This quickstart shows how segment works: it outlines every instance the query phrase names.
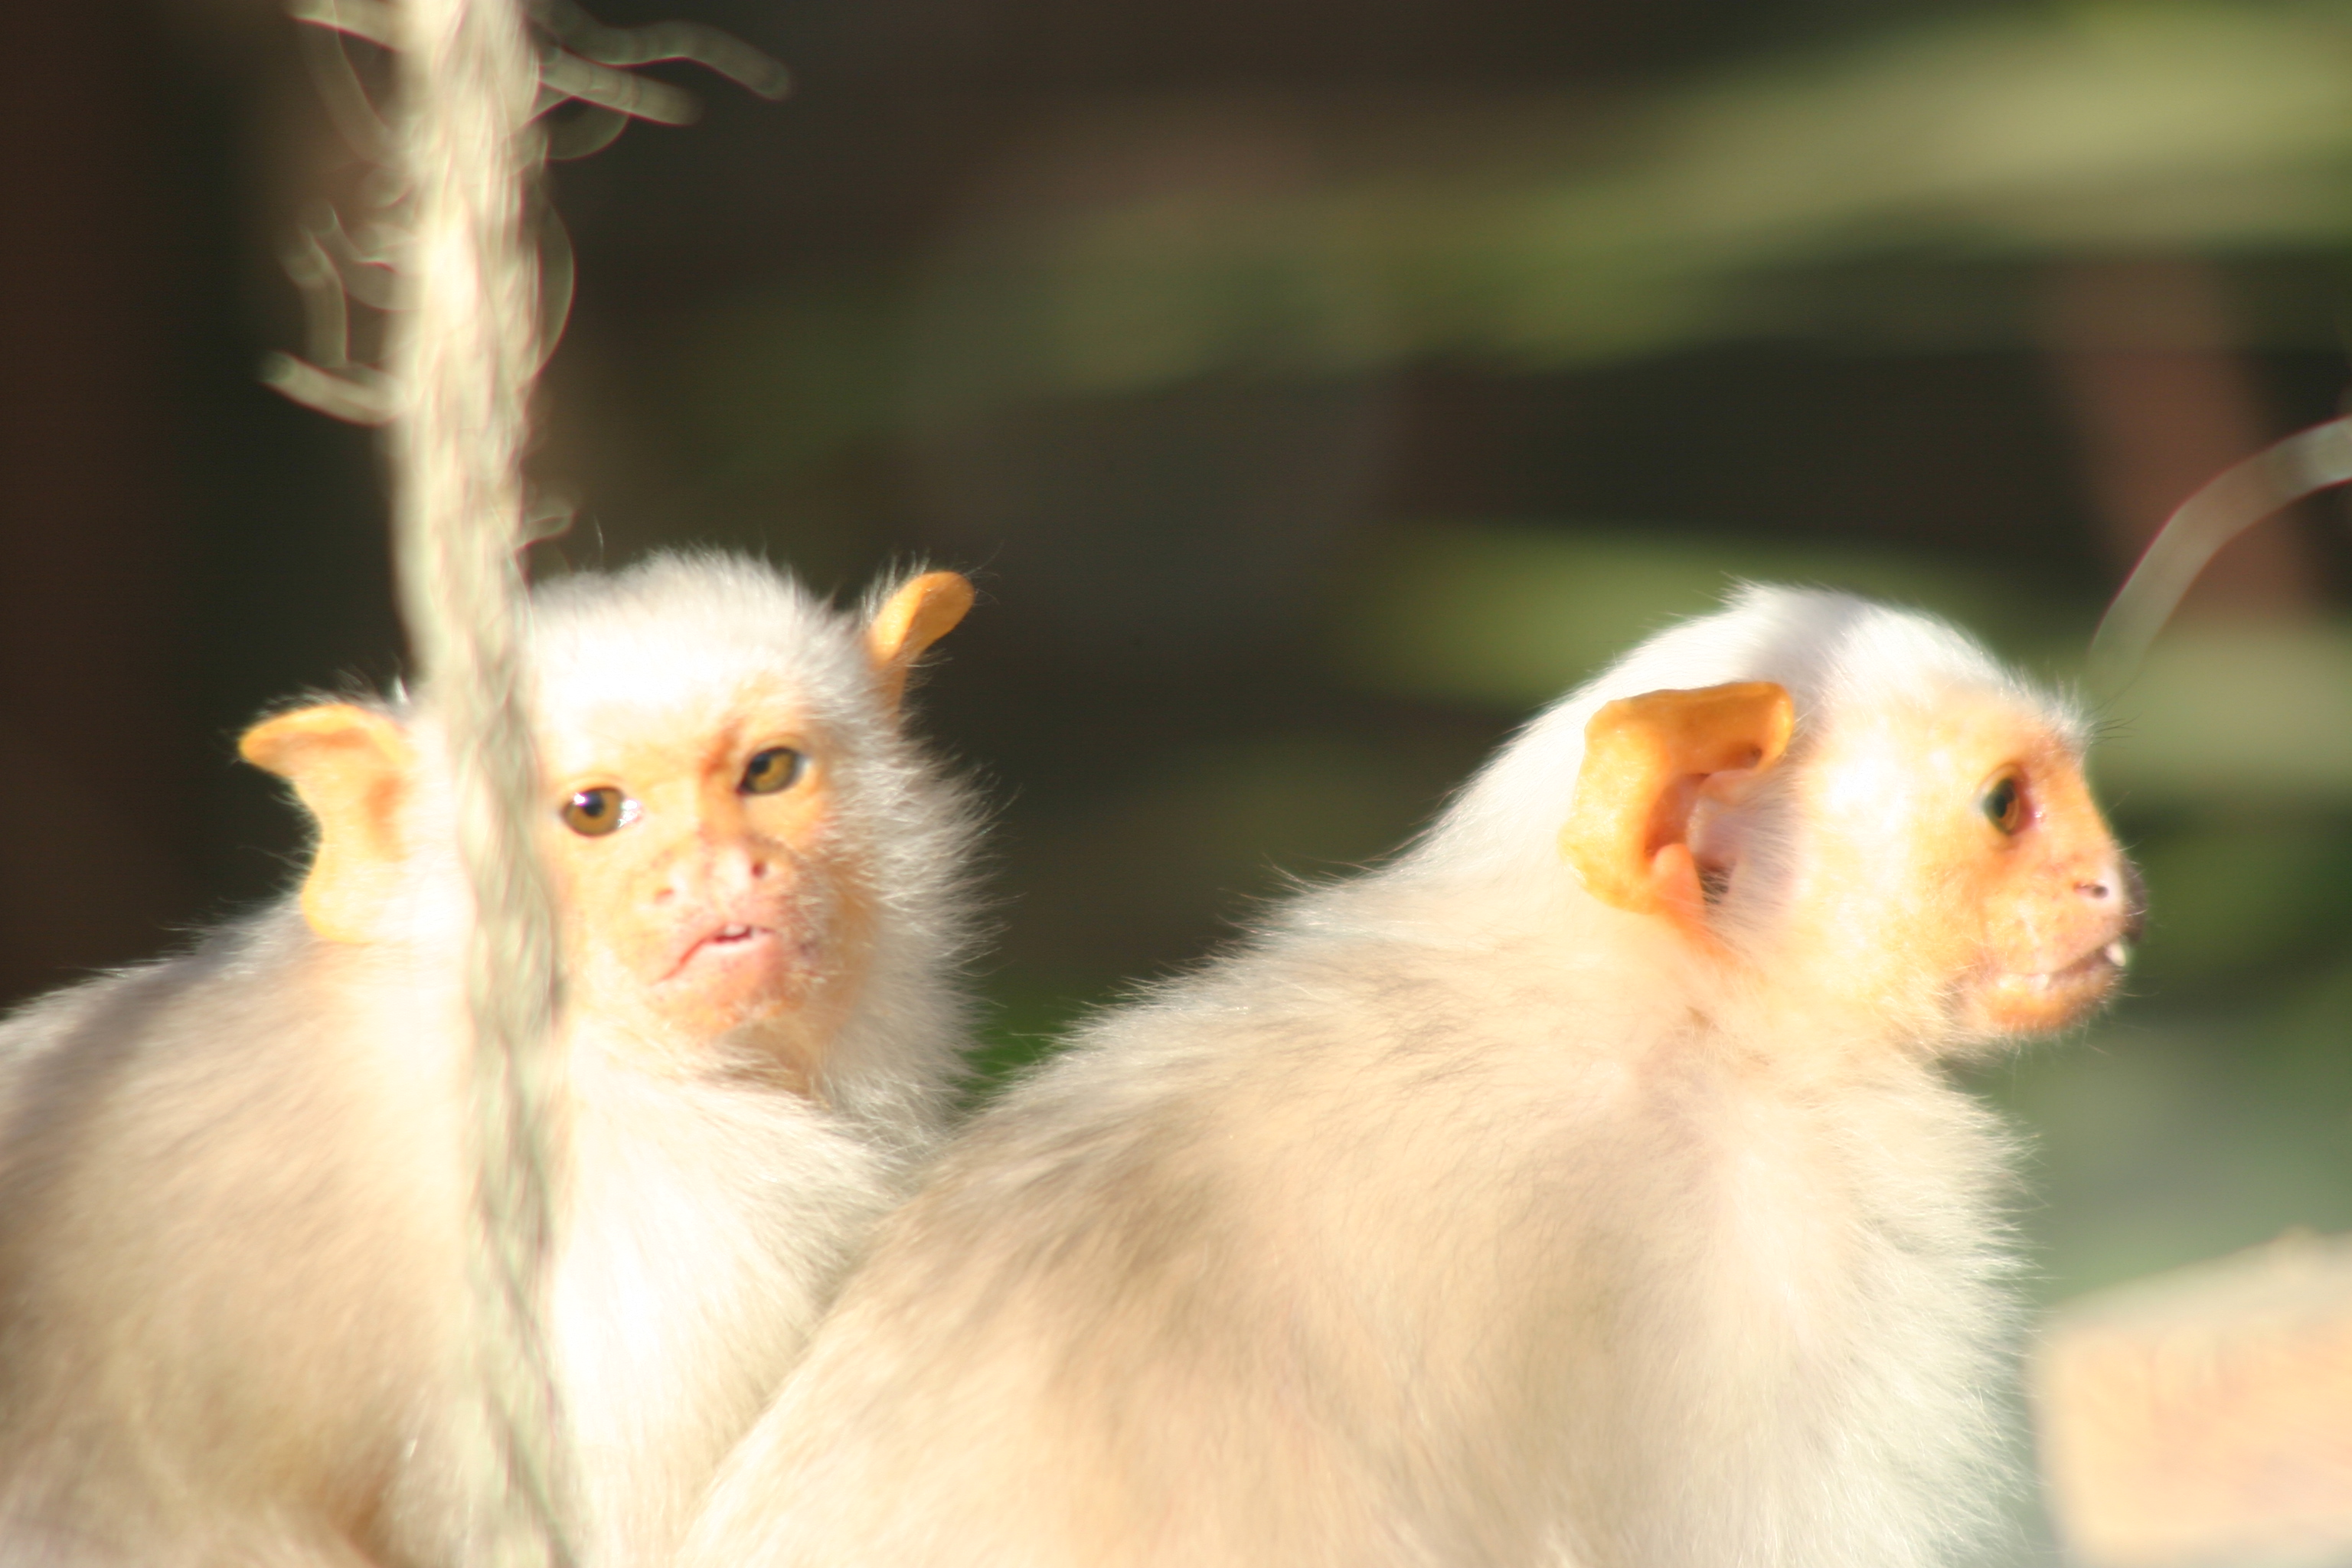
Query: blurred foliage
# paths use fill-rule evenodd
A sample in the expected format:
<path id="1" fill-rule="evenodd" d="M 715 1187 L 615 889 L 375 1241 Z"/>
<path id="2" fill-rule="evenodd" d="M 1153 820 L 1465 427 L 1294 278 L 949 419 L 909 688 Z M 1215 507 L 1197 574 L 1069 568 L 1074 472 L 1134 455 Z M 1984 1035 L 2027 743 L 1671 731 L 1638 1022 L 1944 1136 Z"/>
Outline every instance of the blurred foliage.
<path id="1" fill-rule="evenodd" d="M 2352 1054 L 2346 1050 L 2346 1018 L 2352 1014 L 2352 969 L 2341 958 L 2347 913 L 2340 898 L 2333 912 L 2336 963 L 2235 1006 L 2151 1006 L 2147 996 L 2082 1040 L 2040 1048 L 1977 1076 L 1979 1085 L 2020 1115 L 2037 1135 L 2026 1170 L 2032 1196 L 2023 1218 L 2035 1247 L 2037 1294 L 2048 1301 L 2226 1253 L 2296 1227 L 2352 1231 Z"/>
<path id="2" fill-rule="evenodd" d="M 2187 805 L 2207 797 L 2275 804 L 2352 801 L 2352 627 L 2290 622 L 2268 625 L 2188 625 L 2173 627 L 2152 652 L 2139 678 L 2115 700 L 2107 714 L 2113 731 L 2101 754 L 2109 787 L 2137 808 L 2160 803 Z"/>
<path id="3" fill-rule="evenodd" d="M 1545 702 L 1601 668 L 1641 638 L 1674 620 L 1712 610 L 1741 581 L 1790 583 L 1838 588 L 1932 611 L 1967 626 L 2013 657 L 2075 658 L 2096 618 L 2096 607 L 2055 598 L 2041 584 L 2005 579 L 1979 559 L 1887 545 L 1807 543 L 1675 528 L 1455 525 L 1395 530 L 1367 555 L 1355 592 L 1336 621 L 1334 655 L 1342 668 L 1365 683 L 1416 696 L 1528 708 Z"/>
<path id="4" fill-rule="evenodd" d="M 953 315 L 986 333 L 948 350 L 932 395 L 953 406 L 1064 390 L 1129 390 L 1237 366 L 1269 374 L 1320 374 L 1446 350 L 1543 363 L 1661 352 L 1693 342 L 1808 326 L 1829 303 L 1786 275 L 1856 258 L 1928 254 L 1983 259 L 2157 247 L 2220 250 L 2335 246 L 2352 233 L 2342 182 L 2352 159 L 2352 19 L 2338 7 L 2134 4 L 1977 13 L 1855 47 L 1753 66 L 1628 103 L 1596 126 L 1591 106 L 1568 103 L 1388 131 L 1370 170 L 1334 177 L 1306 195 L 1195 186 L 980 237 L 935 288 L 975 296 Z"/>
<path id="5" fill-rule="evenodd" d="M 2276 342 L 2336 342 L 2341 248 L 2352 236 L 2352 9 L 2326 2 L 2142 3 L 1983 7 L 1862 42 L 1769 58 L 1659 89 L 1459 107 L 1379 104 L 1266 117 L 1255 153 L 1158 167 L 1159 139 L 1181 134 L 1134 110 L 1067 127 L 1071 140 L 1129 151 L 1151 177 L 1010 204 L 900 274 L 801 275 L 705 313 L 683 336 L 666 378 L 713 464 L 738 471 L 789 465 L 885 429 L 952 422 L 1026 399 L 1132 394 L 1219 374 L 1313 379 L 1443 354 L 1525 367 L 1595 363 L 1740 339 L 1814 336 L 1949 346 L 2030 341 L 2042 306 L 2030 263 L 2053 257 L 2166 251 L 2264 260 L 2243 279 L 2258 333 Z M 2297 255 L 2325 263 L 2308 271 L 2276 265 Z"/>
<path id="6" fill-rule="evenodd" d="M 1259 906 L 1305 885 L 1349 874 L 1385 856 L 1424 823 L 1472 759 L 1393 736 L 1387 744 L 1334 729 L 1301 730 L 1192 750 L 1172 768 L 1105 780 L 1087 808 L 1057 815 L 1045 832 L 1012 825 L 1003 852 L 1020 865 L 1022 927 L 1011 934 L 991 992 L 999 1007 L 982 1061 L 982 1078 L 992 1079 L 1046 1051 L 1059 1025 L 1144 977 L 1129 974 L 1106 988 L 1103 977 L 1120 975 L 1135 946 L 1178 952 L 1198 945 L 1192 924 L 1205 909 L 1236 931 Z M 1105 867 L 1150 865 L 1145 880 L 1105 880 Z"/>
<path id="7" fill-rule="evenodd" d="M 2145 837 L 2136 852 L 2145 877 L 2163 896 L 2151 909 L 2150 936 L 2137 960 L 2135 990 L 2145 995 L 2189 998 L 2242 989 L 2249 983 L 2275 984 L 2315 970 L 2325 972 L 2343 956 L 2352 918 L 2352 824 L 2341 812 L 2250 810 L 2242 805 L 2232 810 L 2210 811 Z M 2341 991 L 2337 979 L 2321 982 L 2322 994 Z"/>
<path id="8" fill-rule="evenodd" d="M 1714 608 L 1742 580 L 1834 587 L 1924 609 L 1965 626 L 2006 657 L 2071 690 L 2082 674 L 2084 649 L 2100 607 L 2003 574 L 1982 559 L 1889 544 L 1809 543 L 1660 527 L 1439 525 L 1392 531 L 1369 555 L 1334 629 L 1334 658 L 1357 681 L 1413 696 L 1528 708 L 1563 692 L 1668 622 Z M 2275 803 L 2352 801 L 2352 628 L 2326 625 L 2221 623 L 2173 627 L 2127 689 L 2093 710 L 2103 736 L 2098 766 L 2110 792 L 2138 810 L 2220 797 Z"/>

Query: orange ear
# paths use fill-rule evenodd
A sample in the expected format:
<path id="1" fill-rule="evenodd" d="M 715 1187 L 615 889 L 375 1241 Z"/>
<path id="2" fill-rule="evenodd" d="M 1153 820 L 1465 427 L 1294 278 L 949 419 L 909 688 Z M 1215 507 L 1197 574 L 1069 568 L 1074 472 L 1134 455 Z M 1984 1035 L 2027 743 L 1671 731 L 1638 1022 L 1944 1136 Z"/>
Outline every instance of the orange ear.
<path id="1" fill-rule="evenodd" d="M 1692 690 L 1665 689 L 1607 703 L 1586 726 L 1586 750 L 1568 821 L 1560 832 L 1561 851 L 1596 898 L 1621 910 L 1666 917 L 1692 931 L 1704 931 L 1705 901 L 1688 837 L 1691 816 L 1699 795 L 1714 775 L 1734 771 L 1759 773 L 1776 763 L 1787 747 L 1793 727 L 1793 705 L 1785 689 L 1772 682 L 1741 682 Z"/>
<path id="2" fill-rule="evenodd" d="M 313 931 L 329 941 L 359 943 L 377 937 L 383 911 L 399 886 L 404 858 L 398 820 L 414 761 L 414 750 L 399 724 L 384 714 L 351 704 L 330 704 L 283 714 L 253 726 L 241 739 L 239 751 L 247 762 L 289 780 L 319 825 L 319 845 L 301 894 L 301 909 Z"/>
<path id="3" fill-rule="evenodd" d="M 934 572 L 915 578 L 895 593 L 878 611 L 866 631 L 867 651 L 880 679 L 886 703 L 896 708 L 913 664 L 929 646 L 959 624 L 972 605 L 975 593 L 967 580 L 953 572 Z"/>

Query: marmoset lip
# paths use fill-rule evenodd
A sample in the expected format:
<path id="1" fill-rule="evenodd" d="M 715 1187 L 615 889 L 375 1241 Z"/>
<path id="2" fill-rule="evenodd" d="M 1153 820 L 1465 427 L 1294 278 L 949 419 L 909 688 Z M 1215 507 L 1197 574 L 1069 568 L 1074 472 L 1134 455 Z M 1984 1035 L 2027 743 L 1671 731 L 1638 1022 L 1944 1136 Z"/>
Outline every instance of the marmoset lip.
<path id="1" fill-rule="evenodd" d="M 662 977 L 664 981 L 676 978 L 690 965 L 706 957 L 714 962 L 730 963 L 747 959 L 756 954 L 772 953 L 779 946 L 780 933 L 775 926 L 750 921 L 728 921 L 708 924 L 682 946 L 675 962 Z"/>

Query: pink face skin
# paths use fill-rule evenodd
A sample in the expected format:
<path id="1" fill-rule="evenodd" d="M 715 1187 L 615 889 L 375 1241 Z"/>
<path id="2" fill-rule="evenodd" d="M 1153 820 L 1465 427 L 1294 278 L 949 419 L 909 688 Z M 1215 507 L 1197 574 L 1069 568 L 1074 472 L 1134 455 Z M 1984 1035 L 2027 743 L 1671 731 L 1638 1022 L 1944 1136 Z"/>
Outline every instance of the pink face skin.
<path id="1" fill-rule="evenodd" d="M 1811 954 L 1816 982 L 1866 1000 L 1880 1016 L 1940 1021 L 1928 1034 L 1982 1039 L 2045 1032 L 2078 1020 L 2107 997 L 2119 977 L 2141 919 L 2137 882 L 2092 799 L 2072 745 L 2005 693 L 1960 691 L 1922 707 L 1903 706 L 1845 718 L 1805 767 L 1806 871 L 1791 902 L 1799 928 L 1790 952 Z"/>
<path id="2" fill-rule="evenodd" d="M 856 865 L 839 840 L 824 742 L 791 706 L 751 692 L 711 714 L 603 708 L 570 736 L 552 784 L 548 851 L 563 896 L 571 990 L 580 1014 L 614 1023 L 662 1050 L 689 1050 L 724 1037 L 754 1042 L 798 1088 L 809 1089 L 863 973 L 871 921 Z"/>

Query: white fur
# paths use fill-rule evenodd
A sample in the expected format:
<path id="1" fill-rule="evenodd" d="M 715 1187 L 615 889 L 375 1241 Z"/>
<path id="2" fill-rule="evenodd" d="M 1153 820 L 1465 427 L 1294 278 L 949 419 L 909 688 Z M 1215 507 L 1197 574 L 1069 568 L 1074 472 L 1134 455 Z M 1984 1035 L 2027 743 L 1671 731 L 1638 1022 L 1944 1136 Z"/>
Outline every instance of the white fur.
<path id="1" fill-rule="evenodd" d="M 686 1553 L 691 1564 L 919 1568 L 1553 1563 L 1564 1568 L 1928 1568 L 1962 1560 L 1994 1531 L 2007 1489 L 2007 1141 L 1996 1122 L 1869 1005 L 1792 1005 L 1739 968 L 1702 963 L 1663 921 L 1601 907 L 1578 886 L 1557 848 L 1591 716 L 1604 700 L 1654 689 L 1773 679 L 1796 696 L 1798 770 L 1837 715 L 1965 689 L 2006 694 L 2066 732 L 2070 724 L 1948 626 L 1835 595 L 1753 588 L 1724 613 L 1670 629 L 1530 724 L 1413 850 L 1386 870 L 1299 899 L 1244 950 L 1101 1020 L 959 1138 L 923 1192 L 889 1224 L 776 1405 L 729 1465 Z M 1775 885 L 1768 843 L 1718 913 L 1768 949 Z"/>
<path id="2" fill-rule="evenodd" d="M 1817 729 L 1822 715 L 1847 706 L 1875 706 L 1901 697 L 1929 700 L 1942 688 L 1979 687 L 2010 693 L 2081 742 L 2083 724 L 2070 710 L 2020 681 L 1965 635 L 1932 618 L 1831 591 L 1751 584 L 1737 594 L 1725 612 L 1677 624 L 1650 639 L 1588 684 L 1547 709 L 1471 784 L 1423 845 L 1396 869 L 1406 877 L 1465 878 L 1505 873 L 1513 865 L 1548 879 L 1551 868 L 1530 851 L 1558 827 L 1564 781 L 1574 781 L 1583 758 L 1586 725 L 1601 706 L 1614 700 L 1657 689 L 1701 688 L 1739 680 L 1773 680 L 1788 688 L 1797 706 L 1801 731 Z"/>

